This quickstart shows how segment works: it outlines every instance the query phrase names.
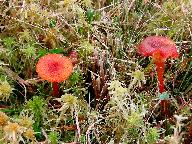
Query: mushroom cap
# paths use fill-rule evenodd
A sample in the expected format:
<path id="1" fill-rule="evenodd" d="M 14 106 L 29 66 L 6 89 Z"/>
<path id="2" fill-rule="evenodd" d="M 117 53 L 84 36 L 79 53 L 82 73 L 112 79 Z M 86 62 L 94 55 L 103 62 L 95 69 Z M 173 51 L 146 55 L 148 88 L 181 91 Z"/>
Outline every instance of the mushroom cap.
<path id="1" fill-rule="evenodd" d="M 179 54 L 178 53 L 178 49 L 177 51 L 176 44 L 170 39 L 165 37 L 159 36 L 150 36 L 146 38 L 141 42 L 141 43 L 138 48 L 138 53 L 142 54 L 144 56 L 154 56 L 154 54 L 157 55 L 157 53 L 159 54 L 161 58 L 166 59 L 169 57 L 177 58 Z"/>
<path id="2" fill-rule="evenodd" d="M 36 66 L 36 71 L 41 78 L 50 82 L 61 82 L 67 79 L 71 75 L 73 68 L 73 66 L 71 60 L 67 57 L 66 57 L 61 54 L 49 54 L 40 58 Z"/>

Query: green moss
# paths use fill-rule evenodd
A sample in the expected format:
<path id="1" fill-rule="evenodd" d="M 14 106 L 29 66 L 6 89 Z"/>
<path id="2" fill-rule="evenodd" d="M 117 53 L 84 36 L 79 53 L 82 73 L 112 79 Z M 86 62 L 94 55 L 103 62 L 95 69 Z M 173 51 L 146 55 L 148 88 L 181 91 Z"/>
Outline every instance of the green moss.
<path id="1" fill-rule="evenodd" d="M 53 131 L 48 134 L 48 138 L 51 144 L 58 144 L 60 138 L 60 134 L 58 132 L 54 131 Z"/>
<path id="2" fill-rule="evenodd" d="M 156 128 L 149 128 L 148 130 L 147 128 L 146 140 L 148 144 L 155 144 L 159 138 L 160 136 L 159 130 Z"/>

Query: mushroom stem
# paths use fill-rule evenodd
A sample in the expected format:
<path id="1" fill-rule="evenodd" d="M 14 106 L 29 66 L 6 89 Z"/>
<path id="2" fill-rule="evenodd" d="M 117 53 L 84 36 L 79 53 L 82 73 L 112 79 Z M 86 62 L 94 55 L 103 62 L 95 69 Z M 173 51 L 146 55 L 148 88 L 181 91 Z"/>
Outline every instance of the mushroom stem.
<path id="1" fill-rule="evenodd" d="M 164 92 L 165 91 L 164 86 L 164 81 L 163 77 L 164 73 L 164 61 L 157 61 L 159 62 L 155 62 L 156 66 L 158 80 L 158 84 L 160 93 Z"/>
<path id="2" fill-rule="evenodd" d="M 59 95 L 59 87 L 58 82 L 54 82 L 52 83 L 53 91 L 53 95 L 54 97 L 58 97 Z"/>
<path id="3" fill-rule="evenodd" d="M 164 70 L 165 68 L 164 61 L 159 61 L 157 62 L 157 61 L 155 62 L 156 66 L 158 80 L 158 84 L 160 93 L 163 93 L 165 91 L 164 84 L 164 78 L 163 80 Z M 168 116 L 168 101 L 166 100 L 161 100 L 161 104 L 160 102 L 162 109 L 162 113 L 163 111 L 164 115 Z"/>

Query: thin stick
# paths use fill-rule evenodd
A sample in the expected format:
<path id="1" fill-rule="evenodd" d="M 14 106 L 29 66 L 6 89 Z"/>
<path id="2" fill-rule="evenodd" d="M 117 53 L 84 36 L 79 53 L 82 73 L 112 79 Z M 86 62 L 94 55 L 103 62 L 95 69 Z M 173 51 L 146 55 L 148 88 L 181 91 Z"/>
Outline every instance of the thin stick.
<path id="1" fill-rule="evenodd" d="M 77 128 L 77 141 L 80 142 L 81 132 L 78 118 L 78 113 L 75 105 L 75 110 L 74 111 L 75 115 L 75 119 Z"/>

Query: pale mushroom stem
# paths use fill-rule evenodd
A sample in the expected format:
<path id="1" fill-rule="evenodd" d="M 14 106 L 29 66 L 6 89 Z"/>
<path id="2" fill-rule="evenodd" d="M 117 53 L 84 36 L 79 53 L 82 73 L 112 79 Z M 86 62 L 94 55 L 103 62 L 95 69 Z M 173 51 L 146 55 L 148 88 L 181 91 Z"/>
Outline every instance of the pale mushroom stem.
<path id="1" fill-rule="evenodd" d="M 164 84 L 164 78 L 163 78 L 165 66 L 164 61 L 157 61 L 159 62 L 155 62 L 156 66 L 158 80 L 158 84 L 160 93 L 163 93 L 165 91 Z M 167 100 L 161 100 L 161 103 L 162 111 L 164 114 L 165 115 L 169 116 L 168 115 L 168 104 Z"/>
<path id="2" fill-rule="evenodd" d="M 59 87 L 58 82 L 54 82 L 52 83 L 53 91 L 53 96 L 55 97 L 59 97 Z"/>

